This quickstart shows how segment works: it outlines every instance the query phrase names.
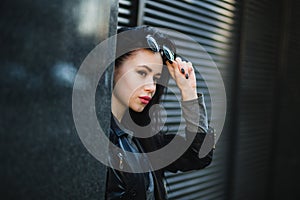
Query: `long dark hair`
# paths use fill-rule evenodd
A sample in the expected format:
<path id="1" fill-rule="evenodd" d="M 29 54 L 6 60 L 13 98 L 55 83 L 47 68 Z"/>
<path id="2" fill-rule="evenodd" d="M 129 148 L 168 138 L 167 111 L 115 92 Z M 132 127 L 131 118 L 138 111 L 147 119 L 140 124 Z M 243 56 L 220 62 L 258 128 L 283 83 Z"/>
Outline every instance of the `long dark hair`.
<path id="1" fill-rule="evenodd" d="M 129 58 L 132 54 L 140 48 L 133 48 L 134 50 L 127 52 L 123 54 L 119 51 L 124 48 L 125 44 L 128 48 L 128 45 L 132 44 L 132 46 L 137 47 L 139 46 L 152 52 L 152 50 L 147 43 L 146 36 L 150 35 L 156 40 L 159 45 L 163 45 L 167 46 L 170 50 L 176 54 L 176 50 L 175 45 L 166 35 L 162 33 L 156 28 L 148 26 L 140 26 L 136 27 L 127 27 L 118 29 L 118 34 L 127 31 L 133 31 L 134 34 L 126 34 L 126 36 L 117 36 L 117 42 L 116 55 L 120 55 L 115 61 L 115 69 L 121 66 L 125 60 Z M 150 102 L 147 105 L 142 112 L 136 112 L 129 108 L 123 117 L 122 122 L 127 128 L 131 129 L 137 125 L 143 127 L 149 125 L 152 119 L 156 118 L 156 121 L 159 121 L 159 113 L 155 112 L 151 113 L 151 117 L 149 112 L 150 108 L 155 104 L 159 104 L 162 96 L 166 90 L 166 86 L 169 80 L 170 76 L 167 67 L 163 67 L 161 77 L 156 86 L 156 91 Z M 164 61 L 164 65 L 166 64 Z"/>

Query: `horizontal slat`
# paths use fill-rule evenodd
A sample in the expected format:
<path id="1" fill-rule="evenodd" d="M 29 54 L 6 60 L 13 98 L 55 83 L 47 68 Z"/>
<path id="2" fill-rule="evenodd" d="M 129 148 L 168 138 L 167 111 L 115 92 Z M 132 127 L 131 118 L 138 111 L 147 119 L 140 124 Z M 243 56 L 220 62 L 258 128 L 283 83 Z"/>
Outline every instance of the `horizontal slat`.
<path id="1" fill-rule="evenodd" d="M 173 7 L 177 7 L 181 10 L 177 10 L 177 11 L 175 14 L 180 16 L 182 12 L 194 13 L 198 15 L 199 16 L 207 16 L 217 21 L 225 22 L 225 23 L 229 24 L 233 24 L 233 19 L 229 17 L 223 15 L 213 11 L 209 11 L 205 9 L 193 6 L 193 5 L 186 4 L 185 2 L 177 1 L 172 1 L 168 0 L 170 1 L 164 1 L 164 4 L 152 1 L 147 1 L 147 4 L 150 8 L 150 6 L 156 9 L 163 9 L 167 11 L 173 11 L 171 10 L 175 8 Z M 167 6 L 168 2 L 171 7 L 171 8 Z"/>
<path id="2" fill-rule="evenodd" d="M 214 0 L 206 0 L 206 2 L 208 2 L 217 6 L 223 8 L 227 10 L 232 11 L 236 10 L 236 7 L 234 5 L 235 1 L 231 1 L 231 4 L 230 4 L 227 2 L 218 1 Z"/>
<path id="3" fill-rule="evenodd" d="M 120 8 L 119 9 L 119 14 L 128 15 L 130 15 L 130 11 L 128 9 Z"/>
<path id="4" fill-rule="evenodd" d="M 118 17 L 118 22 L 123 24 L 127 24 L 131 21 L 127 19 L 128 18 Z"/>
<path id="5" fill-rule="evenodd" d="M 119 0 L 119 7 L 130 7 L 132 4 L 130 0 Z"/>

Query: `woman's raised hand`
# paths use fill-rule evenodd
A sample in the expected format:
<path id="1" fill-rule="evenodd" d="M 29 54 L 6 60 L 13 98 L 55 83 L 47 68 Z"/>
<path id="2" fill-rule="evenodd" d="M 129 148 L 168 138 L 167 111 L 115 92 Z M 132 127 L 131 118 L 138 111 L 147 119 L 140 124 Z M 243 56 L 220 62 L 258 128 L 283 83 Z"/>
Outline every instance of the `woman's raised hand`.
<path id="1" fill-rule="evenodd" d="M 197 98 L 197 84 L 194 69 L 191 62 L 182 61 L 181 57 L 177 57 L 172 63 L 167 62 L 167 66 L 170 73 L 172 77 L 175 81 L 177 85 L 181 92 L 182 100 L 185 101 L 195 99 Z"/>

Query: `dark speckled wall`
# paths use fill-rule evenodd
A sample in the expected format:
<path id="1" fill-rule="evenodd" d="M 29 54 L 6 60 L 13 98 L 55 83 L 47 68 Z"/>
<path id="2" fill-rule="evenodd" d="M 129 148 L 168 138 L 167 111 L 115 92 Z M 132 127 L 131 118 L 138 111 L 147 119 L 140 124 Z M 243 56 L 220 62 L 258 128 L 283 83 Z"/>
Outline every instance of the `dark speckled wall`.
<path id="1" fill-rule="evenodd" d="M 117 1 L 107 0 L 71 0 L 59 1 L 33 0 L 11 1 L 5 0 L 0 3 L 1 12 L 0 25 L 1 30 L 0 35 L 0 64 L 1 68 L 0 77 L 0 106 L 1 118 L 0 123 L 1 139 L 1 199 L 103 199 L 105 183 L 105 167 L 98 161 L 90 155 L 82 144 L 76 132 L 72 115 L 72 89 L 75 75 L 82 61 L 92 49 L 104 39 L 115 33 L 117 20 Z M 108 124 L 108 115 L 111 111 L 98 109 L 98 116 L 104 124 Z M 104 95 L 100 101 L 106 102 L 103 108 L 110 108 L 109 95 Z M 102 91 L 110 94 L 110 84 L 101 86 Z"/>

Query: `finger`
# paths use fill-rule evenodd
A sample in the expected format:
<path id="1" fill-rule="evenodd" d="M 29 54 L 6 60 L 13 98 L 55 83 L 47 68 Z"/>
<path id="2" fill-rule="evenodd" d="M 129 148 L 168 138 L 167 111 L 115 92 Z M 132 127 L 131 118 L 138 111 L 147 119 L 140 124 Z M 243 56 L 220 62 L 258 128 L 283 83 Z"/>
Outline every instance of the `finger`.
<path id="1" fill-rule="evenodd" d="M 176 61 L 177 62 L 174 62 L 175 67 L 174 68 L 175 72 L 174 70 L 174 73 L 177 78 L 179 77 L 182 78 L 186 72 L 187 68 L 186 70 L 185 64 L 181 61 L 181 58 L 177 58 Z"/>
<path id="2" fill-rule="evenodd" d="M 172 62 L 172 64 L 171 64 L 167 62 L 167 67 L 170 74 L 172 78 L 175 78 L 174 73 L 175 69 L 174 71 L 174 63 L 176 62 Z"/>
<path id="3" fill-rule="evenodd" d="M 175 61 L 174 63 L 173 61 L 173 66 L 175 79 L 177 77 L 183 76 L 182 75 L 181 71 L 183 70 L 185 73 L 185 68 L 181 65 L 183 65 L 181 59 L 182 58 L 177 57 Z"/>
<path id="4" fill-rule="evenodd" d="M 181 65 L 182 67 L 182 59 L 179 57 L 177 57 L 176 60 L 177 67 L 180 72 L 183 73 L 185 73 L 181 71 L 183 71 Z"/>
<path id="5" fill-rule="evenodd" d="M 167 64 L 167 65 L 172 77 L 176 79 L 176 78 L 180 77 L 180 79 L 188 79 L 189 75 L 189 70 L 188 63 L 185 61 L 181 61 L 183 60 L 179 57 L 178 56 L 172 64 Z M 174 69 L 171 69 L 172 68 Z"/>
<path id="6" fill-rule="evenodd" d="M 185 72 L 183 74 L 186 80 L 187 79 L 189 78 L 189 69 L 187 64 L 188 63 L 184 61 L 183 63 L 182 61 L 182 65 L 184 69 L 185 70 L 181 70 Z"/>
<path id="7" fill-rule="evenodd" d="M 193 66 L 191 62 L 188 62 L 187 65 L 189 75 L 191 78 L 195 78 L 195 74 Z"/>
<path id="8" fill-rule="evenodd" d="M 179 57 L 176 58 L 176 63 L 175 64 L 177 67 L 179 72 L 183 74 L 184 74 L 186 69 L 185 70 L 184 63 L 183 64 L 182 59 Z"/>
<path id="9" fill-rule="evenodd" d="M 188 63 L 185 61 L 181 61 L 180 66 L 181 64 L 180 71 L 181 73 L 185 79 L 188 79 L 189 77 L 189 70 Z"/>

